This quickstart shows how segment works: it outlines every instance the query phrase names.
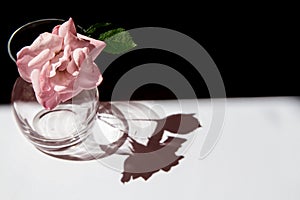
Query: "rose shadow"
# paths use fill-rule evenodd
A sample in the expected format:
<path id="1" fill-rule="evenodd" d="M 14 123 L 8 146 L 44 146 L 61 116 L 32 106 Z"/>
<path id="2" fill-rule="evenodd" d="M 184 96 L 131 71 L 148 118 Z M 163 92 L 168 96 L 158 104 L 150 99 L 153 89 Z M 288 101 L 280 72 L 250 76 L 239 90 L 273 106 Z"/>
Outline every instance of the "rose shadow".
<path id="1" fill-rule="evenodd" d="M 139 134 L 137 133 L 133 135 L 126 131 L 121 130 L 124 134 L 115 141 L 108 144 L 101 144 L 95 139 L 95 135 L 97 132 L 92 133 L 83 141 L 73 146 L 56 150 L 42 151 L 43 153 L 56 158 L 73 161 L 88 161 L 102 159 L 114 155 L 118 155 L 127 156 L 123 163 L 123 168 L 121 182 L 125 183 L 140 177 L 147 180 L 154 174 L 161 170 L 167 172 L 171 170 L 171 168 L 179 164 L 179 161 L 183 159 L 184 155 L 177 155 L 178 149 L 188 140 L 185 138 L 180 136 L 189 134 L 201 126 L 197 118 L 192 114 L 182 114 L 180 113 L 157 119 L 143 119 L 135 118 L 131 114 L 130 118 L 122 113 L 113 103 L 106 102 L 102 102 L 99 107 L 100 111 L 97 113 L 105 113 L 115 115 L 128 127 L 128 123 L 143 122 L 148 122 L 155 123 L 155 128 L 150 130 L 151 132 L 150 137 L 147 138 L 147 142 L 140 142 L 139 138 L 134 137 Z M 149 112 L 150 107 L 143 106 L 142 108 L 140 103 L 134 103 L 130 106 L 138 107 L 145 112 Z M 106 121 L 105 117 L 99 115 L 97 120 L 101 120 L 114 128 L 115 125 Z M 149 132 L 148 126 L 141 130 L 147 132 Z"/>
<path id="2" fill-rule="evenodd" d="M 124 172 L 122 172 L 123 176 L 121 179 L 122 183 L 128 182 L 132 179 L 135 179 L 140 177 L 147 180 L 155 173 L 161 170 L 167 172 L 174 166 L 178 165 L 180 160 L 185 156 L 176 154 L 177 151 L 187 139 L 178 137 L 168 136 L 163 141 L 163 137 L 166 131 L 177 134 L 187 134 L 193 131 L 201 126 L 197 119 L 191 114 L 176 114 L 174 115 L 170 115 L 162 119 L 156 120 L 157 125 L 155 130 L 145 145 L 138 142 L 133 138 L 130 138 L 130 142 L 132 146 L 132 154 L 125 160 L 124 165 Z"/>

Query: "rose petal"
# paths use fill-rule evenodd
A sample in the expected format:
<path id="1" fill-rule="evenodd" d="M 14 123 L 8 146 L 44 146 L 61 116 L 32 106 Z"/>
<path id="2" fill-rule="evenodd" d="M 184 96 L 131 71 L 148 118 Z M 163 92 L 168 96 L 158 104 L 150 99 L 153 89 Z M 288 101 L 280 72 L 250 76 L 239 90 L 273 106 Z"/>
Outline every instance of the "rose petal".
<path id="1" fill-rule="evenodd" d="M 28 67 L 33 67 L 42 65 L 47 61 L 52 58 L 53 58 L 54 54 L 54 52 L 51 52 L 50 49 L 46 49 L 42 51 L 36 56 L 28 62 Z"/>
<path id="2" fill-rule="evenodd" d="M 82 64 L 80 68 L 79 74 L 77 80 L 77 84 L 78 84 L 80 88 L 87 89 L 91 89 L 97 87 L 102 81 L 102 76 L 98 67 L 93 61 L 91 57 L 88 57 Z"/>
<path id="3" fill-rule="evenodd" d="M 68 21 L 65 22 L 61 25 L 52 31 L 59 33 L 57 34 L 61 37 L 65 37 L 67 33 L 68 34 L 70 33 L 74 35 L 76 35 L 77 34 L 76 29 L 74 22 L 72 18 L 69 18 Z"/>
<path id="4" fill-rule="evenodd" d="M 38 38 L 29 46 L 23 47 L 17 54 L 17 62 L 16 62 L 21 77 L 25 79 L 26 81 L 31 82 L 30 77 L 32 70 L 40 68 L 55 55 L 55 52 L 62 47 L 62 45 L 63 39 L 59 37 L 55 36 L 51 36 L 53 35 L 49 33 L 42 33 L 44 34 L 40 34 Z"/>
<path id="5" fill-rule="evenodd" d="M 77 37 L 84 40 L 88 40 L 93 47 L 94 48 L 90 48 L 90 51 L 89 56 L 93 57 L 92 58 L 92 60 L 95 60 L 97 57 L 103 50 L 106 46 L 106 43 L 102 41 L 98 40 L 96 40 L 92 38 L 79 34 L 76 34 L 79 36 Z"/>
<path id="6" fill-rule="evenodd" d="M 63 42 L 63 38 L 53 34 L 46 32 L 41 34 L 40 34 L 38 38 L 30 45 L 30 50 L 33 52 L 40 52 L 44 50 L 45 49 L 49 49 L 54 52 L 57 52 L 61 50 L 62 48 Z"/>
<path id="7" fill-rule="evenodd" d="M 34 69 L 31 74 L 31 78 L 33 89 L 34 89 L 37 100 L 40 104 L 42 104 L 42 100 L 39 97 L 40 91 L 40 87 L 39 80 L 40 70 L 36 69 Z"/>

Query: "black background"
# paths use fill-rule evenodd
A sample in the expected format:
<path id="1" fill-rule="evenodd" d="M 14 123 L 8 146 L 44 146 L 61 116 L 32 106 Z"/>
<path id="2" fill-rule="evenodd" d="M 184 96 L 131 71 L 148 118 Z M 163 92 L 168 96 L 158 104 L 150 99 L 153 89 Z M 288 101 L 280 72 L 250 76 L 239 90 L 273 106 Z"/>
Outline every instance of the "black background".
<path id="1" fill-rule="evenodd" d="M 7 11 L 3 6 L 1 17 L 1 50 L 0 104 L 10 104 L 10 95 L 15 80 L 18 76 L 17 68 L 8 55 L 6 47 L 10 34 L 20 26 L 30 21 L 45 18 L 58 18 L 67 19 L 71 16 L 77 24 L 86 27 L 97 22 L 110 22 L 116 26 L 123 27 L 127 29 L 152 26 L 172 29 L 185 34 L 196 40 L 209 54 L 219 69 L 224 82 L 227 97 L 254 97 L 277 96 L 299 96 L 298 60 L 299 56 L 299 38 L 297 14 L 295 5 L 270 4 L 220 5 L 185 4 L 185 5 L 173 3 L 168 5 L 163 5 L 157 2 L 142 2 L 122 5 L 116 2 L 109 4 L 86 2 L 73 3 L 63 6 L 58 3 L 43 2 L 32 4 L 25 2 L 23 6 L 19 3 L 8 2 Z M 127 55 L 120 63 L 129 68 L 135 65 L 154 61 L 164 63 L 175 68 L 179 65 L 185 65 L 185 61 L 175 55 L 150 50 Z M 135 92 L 131 99 L 162 99 L 175 98 L 170 91 L 162 86 L 152 85 L 147 85 Z M 126 70 L 118 68 L 118 62 L 116 62 L 107 73 L 103 74 L 104 80 L 100 87 L 102 100 L 109 100 L 111 88 L 118 79 Z M 199 80 L 190 73 L 186 72 L 186 77 L 192 84 L 199 98 L 205 98 L 209 97 L 205 84 L 193 84 Z"/>

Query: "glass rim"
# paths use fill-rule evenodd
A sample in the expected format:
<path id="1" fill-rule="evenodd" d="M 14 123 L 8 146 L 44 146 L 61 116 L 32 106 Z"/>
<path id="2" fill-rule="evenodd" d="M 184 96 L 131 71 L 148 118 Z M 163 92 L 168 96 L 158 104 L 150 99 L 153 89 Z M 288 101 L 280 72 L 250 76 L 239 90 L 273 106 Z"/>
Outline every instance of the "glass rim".
<path id="1" fill-rule="evenodd" d="M 9 38 L 7 45 L 7 50 L 10 57 L 15 63 L 16 61 L 16 60 L 12 54 L 10 46 L 11 46 L 11 43 L 14 37 L 19 31 L 27 26 L 31 25 L 38 22 L 49 21 L 49 20 L 52 21 L 59 21 L 63 22 L 67 20 L 56 18 L 42 18 L 44 19 L 40 19 L 28 22 L 29 23 L 24 24 L 18 28 L 13 32 Z"/>

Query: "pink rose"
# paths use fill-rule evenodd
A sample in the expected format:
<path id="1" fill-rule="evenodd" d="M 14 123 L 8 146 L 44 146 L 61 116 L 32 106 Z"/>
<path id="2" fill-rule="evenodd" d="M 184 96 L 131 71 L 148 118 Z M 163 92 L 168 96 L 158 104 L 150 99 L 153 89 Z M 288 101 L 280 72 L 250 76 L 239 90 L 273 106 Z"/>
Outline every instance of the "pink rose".
<path id="1" fill-rule="evenodd" d="M 39 36 L 32 44 L 21 49 L 17 54 L 17 59 L 16 63 L 21 77 L 25 80 L 32 83 L 36 97 L 39 103 L 48 109 L 52 109 L 62 102 L 66 101 L 85 89 L 91 89 L 97 87 L 102 81 L 102 76 L 98 66 L 93 62 L 105 47 L 107 45 L 102 41 L 91 38 L 77 33 L 75 25 L 71 17 L 69 20 L 60 25 L 55 26 L 51 33 L 46 32 L 39 35 Z"/>

